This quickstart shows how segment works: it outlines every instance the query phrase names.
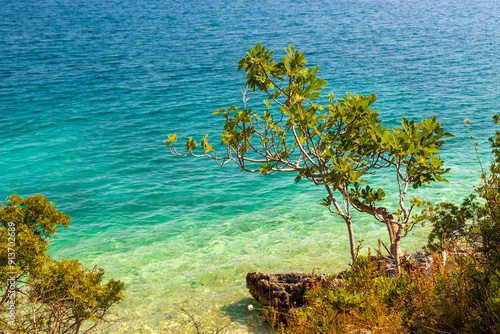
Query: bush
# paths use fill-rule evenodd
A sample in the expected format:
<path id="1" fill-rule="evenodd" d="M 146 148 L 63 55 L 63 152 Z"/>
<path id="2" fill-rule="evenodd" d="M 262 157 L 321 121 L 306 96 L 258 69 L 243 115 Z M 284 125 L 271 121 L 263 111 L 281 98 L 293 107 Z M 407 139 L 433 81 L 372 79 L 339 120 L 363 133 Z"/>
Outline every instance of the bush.
<path id="1" fill-rule="evenodd" d="M 111 307 L 122 300 L 124 286 L 122 282 L 111 279 L 104 283 L 104 269 L 96 267 L 91 270 L 85 268 L 76 260 L 53 260 L 47 253 L 47 245 L 59 226 L 68 227 L 70 223 L 70 217 L 58 211 L 53 204 L 41 195 L 34 196 L 23 199 L 16 195 L 12 195 L 7 203 L 0 205 L 0 328 L 8 329 L 10 333 L 70 333 L 89 332 L 99 324 L 105 322 Z"/>

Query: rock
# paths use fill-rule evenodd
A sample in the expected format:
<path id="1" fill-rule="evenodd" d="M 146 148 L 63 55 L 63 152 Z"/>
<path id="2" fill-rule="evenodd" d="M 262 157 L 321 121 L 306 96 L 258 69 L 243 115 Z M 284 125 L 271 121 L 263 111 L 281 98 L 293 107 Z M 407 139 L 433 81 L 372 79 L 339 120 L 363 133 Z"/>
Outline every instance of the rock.
<path id="1" fill-rule="evenodd" d="M 428 274 L 432 265 L 432 257 L 427 255 L 424 251 L 419 251 L 412 253 L 404 253 L 400 259 L 401 270 L 406 271 L 414 271 L 422 269 Z M 397 272 L 394 260 L 389 256 L 383 256 L 379 261 L 379 266 L 378 270 L 381 270 L 383 264 L 384 265 L 385 275 L 390 278 L 397 277 Z M 372 259 L 375 263 L 377 261 L 377 257 L 372 257 Z"/>
<path id="2" fill-rule="evenodd" d="M 319 275 L 299 273 L 277 274 L 268 274 L 260 272 L 256 272 L 248 273 L 246 279 L 246 285 L 252 297 L 263 305 L 263 310 L 260 315 L 267 321 L 274 326 L 280 322 L 287 323 L 287 318 L 302 307 L 306 301 L 305 295 L 307 290 L 314 287 L 323 288 L 333 290 L 339 288 L 343 288 L 347 285 L 342 278 L 345 272 L 344 270 L 335 277 L 323 274 Z M 429 277 L 434 259 L 422 251 L 412 253 L 405 253 L 401 258 L 401 270 L 424 270 Z M 394 261 L 388 256 L 379 258 L 371 256 L 372 263 L 376 263 L 373 274 L 375 278 L 383 274 L 389 278 L 397 276 L 397 272 Z"/>
<path id="3" fill-rule="evenodd" d="M 343 280 L 335 278 L 330 278 L 326 275 L 318 275 L 298 273 L 280 274 L 268 274 L 259 272 L 247 273 L 246 281 L 246 285 L 249 290 L 252 297 L 258 301 L 265 307 L 261 314 L 269 323 L 286 322 L 287 315 L 295 309 L 300 308 L 305 302 L 305 292 L 313 286 L 331 289 L 344 286 Z"/>

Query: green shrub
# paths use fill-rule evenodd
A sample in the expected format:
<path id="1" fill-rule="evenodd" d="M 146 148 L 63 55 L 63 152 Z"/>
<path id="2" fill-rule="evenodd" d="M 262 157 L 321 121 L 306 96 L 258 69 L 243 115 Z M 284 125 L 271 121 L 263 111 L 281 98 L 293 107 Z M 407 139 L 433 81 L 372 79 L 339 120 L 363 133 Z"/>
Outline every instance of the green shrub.
<path id="1" fill-rule="evenodd" d="M 7 203 L 0 205 L 0 328 L 8 329 L 10 333 L 70 333 L 89 332 L 99 324 L 106 321 L 110 308 L 123 299 L 124 283 L 111 279 L 104 283 L 104 270 L 97 267 L 91 270 L 85 268 L 76 260 L 53 260 L 47 253 L 47 245 L 59 226 L 68 227 L 70 223 L 70 217 L 58 211 L 53 204 L 41 195 L 34 196 L 23 199 L 16 195 L 12 195 Z"/>

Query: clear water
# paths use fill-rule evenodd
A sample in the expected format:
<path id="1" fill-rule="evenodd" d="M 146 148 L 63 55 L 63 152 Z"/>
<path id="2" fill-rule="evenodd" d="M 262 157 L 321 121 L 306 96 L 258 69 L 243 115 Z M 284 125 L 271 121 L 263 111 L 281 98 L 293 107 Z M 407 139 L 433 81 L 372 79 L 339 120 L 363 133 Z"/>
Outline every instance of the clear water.
<path id="1" fill-rule="evenodd" d="M 349 253 L 345 225 L 317 204 L 325 193 L 305 182 L 295 186 L 292 176 L 263 176 L 241 173 L 234 165 L 220 168 L 209 161 L 170 156 L 163 143 L 168 133 L 197 136 L 209 132 L 214 143 L 222 123 L 211 112 L 241 101 L 239 87 L 244 87 L 244 74 L 237 71 L 237 61 L 258 41 L 281 54 L 289 43 L 308 54 L 311 65 L 319 65 L 321 74 L 337 97 L 347 92 L 379 95 L 377 106 L 387 124 L 395 124 L 403 117 L 419 120 L 436 114 L 454 136 L 442 152 L 451 171 L 448 184 L 436 184 L 421 191 L 419 196 L 434 201 L 460 199 L 472 191 L 480 171 L 463 120 L 468 117 L 485 166 L 491 160 L 486 139 L 494 133 L 491 116 L 500 111 L 500 6 L 496 0 L 416 1 L 264 1 L 259 3 L 238 1 L 178 1 L 15 0 L 2 2 L 0 20 L 0 199 L 14 193 L 26 196 L 41 193 L 57 204 L 57 208 L 73 217 L 71 228 L 59 232 L 49 251 L 55 258 L 77 258 L 89 267 L 99 265 L 126 284 L 126 300 L 116 309 L 117 317 L 106 333 L 182 333 L 192 331 L 183 307 L 209 328 L 228 324 L 228 333 L 245 333 L 254 325 L 259 333 L 266 330 L 245 306 L 252 302 L 245 286 L 245 273 L 252 271 L 280 272 L 297 271 L 335 272 L 347 266 Z M 385 232 L 383 226 L 361 217 L 356 217 L 355 231 L 372 248 Z M 403 242 L 405 248 L 414 249 L 425 243 L 426 228 L 419 228 Z M 380 178 L 381 185 L 392 186 L 392 179 Z"/>

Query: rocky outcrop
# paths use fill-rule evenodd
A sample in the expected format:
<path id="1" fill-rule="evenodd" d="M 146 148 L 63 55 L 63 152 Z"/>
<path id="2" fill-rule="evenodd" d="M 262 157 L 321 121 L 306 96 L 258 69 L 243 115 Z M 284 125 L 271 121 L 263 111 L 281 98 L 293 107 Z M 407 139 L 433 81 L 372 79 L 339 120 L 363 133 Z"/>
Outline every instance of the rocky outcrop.
<path id="1" fill-rule="evenodd" d="M 247 273 L 246 284 L 253 298 L 260 302 L 265 307 L 261 315 L 269 322 L 286 322 L 287 315 L 304 305 L 305 301 L 305 292 L 312 287 L 320 287 L 332 289 L 345 285 L 342 280 L 337 278 L 331 278 L 326 275 L 319 275 L 298 273 L 282 274 L 268 274 L 260 272 Z"/>
<path id="2" fill-rule="evenodd" d="M 263 310 L 260 315 L 271 324 L 281 322 L 286 323 L 289 315 L 299 309 L 306 301 L 305 295 L 307 290 L 313 287 L 318 287 L 329 289 L 335 289 L 345 287 L 343 279 L 344 271 L 336 276 L 307 274 L 301 273 L 277 274 L 268 274 L 260 272 L 247 273 L 246 281 L 246 285 L 249 290 L 252 297 L 263 305 Z M 429 276 L 430 274 L 433 261 L 431 256 L 422 251 L 411 253 L 412 254 L 405 253 L 401 259 L 401 269 L 407 271 L 412 270 L 423 269 Z M 374 277 L 377 277 L 383 273 L 386 277 L 393 277 L 397 275 L 397 271 L 393 260 L 389 257 L 378 258 L 372 255 L 372 263 L 378 263 L 378 268 L 375 268 Z M 446 265 L 446 252 L 441 257 Z"/>

